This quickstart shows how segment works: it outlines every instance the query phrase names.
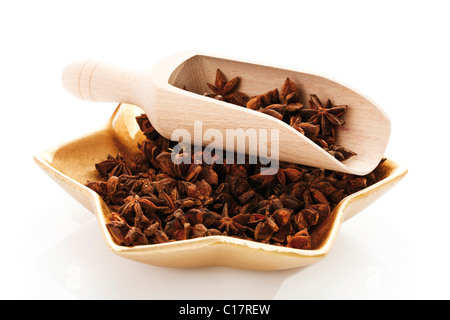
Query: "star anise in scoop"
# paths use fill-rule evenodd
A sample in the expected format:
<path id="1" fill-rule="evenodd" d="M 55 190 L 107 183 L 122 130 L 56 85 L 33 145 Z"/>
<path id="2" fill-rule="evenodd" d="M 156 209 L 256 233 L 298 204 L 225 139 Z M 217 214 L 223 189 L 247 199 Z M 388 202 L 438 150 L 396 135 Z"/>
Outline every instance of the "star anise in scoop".
<path id="1" fill-rule="evenodd" d="M 286 111 L 290 112 L 294 112 L 302 108 L 303 106 L 304 105 L 300 103 L 300 92 L 297 87 L 295 83 L 288 77 L 283 84 L 280 93 L 280 99 L 282 103 L 286 105 Z"/>
<path id="2" fill-rule="evenodd" d="M 268 114 L 282 121 L 285 113 L 285 112 L 291 115 L 303 107 L 303 104 L 300 103 L 300 93 L 295 83 L 288 77 L 283 84 L 280 93 L 277 88 L 265 93 L 251 98 L 246 105 L 247 108 Z"/>
<path id="3" fill-rule="evenodd" d="M 320 125 L 315 125 L 311 123 L 307 122 L 302 122 L 301 116 L 298 115 L 294 116 L 290 119 L 290 125 L 296 130 L 314 142 L 318 145 L 323 148 L 325 148 L 329 146 L 327 142 L 319 136 L 320 129 Z"/>
<path id="4" fill-rule="evenodd" d="M 213 94 L 205 94 L 216 99 L 224 101 L 242 106 L 245 106 L 249 99 L 247 95 L 241 92 L 235 91 L 239 84 L 240 80 L 239 76 L 227 81 L 224 75 L 220 69 L 217 69 L 216 74 L 215 84 L 207 83 L 208 87 L 213 91 Z"/>
<path id="5" fill-rule="evenodd" d="M 286 105 L 282 104 L 272 104 L 268 106 L 262 109 L 261 108 L 261 112 L 272 116 L 278 119 L 279 120 L 283 120 L 283 117 L 286 109 Z"/>
<path id="6" fill-rule="evenodd" d="M 267 92 L 253 97 L 247 102 L 246 107 L 250 109 L 259 111 L 259 110 L 268 106 L 275 103 L 279 103 L 280 102 L 278 89 L 274 89 L 272 90 Z"/>
<path id="7" fill-rule="evenodd" d="M 344 121 L 338 118 L 343 115 L 347 109 L 347 105 L 340 105 L 334 106 L 329 98 L 324 107 L 316 94 L 310 94 L 309 107 L 308 109 L 300 109 L 300 115 L 308 120 L 309 123 L 313 124 L 320 125 L 321 129 L 321 134 L 324 135 L 334 134 L 334 127 L 340 126 L 344 124 Z"/>

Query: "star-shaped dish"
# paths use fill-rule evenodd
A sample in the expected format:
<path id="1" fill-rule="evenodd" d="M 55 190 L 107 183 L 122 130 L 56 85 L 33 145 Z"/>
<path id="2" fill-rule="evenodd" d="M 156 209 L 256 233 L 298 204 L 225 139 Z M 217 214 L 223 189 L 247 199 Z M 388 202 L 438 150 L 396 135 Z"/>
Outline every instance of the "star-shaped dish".
<path id="1" fill-rule="evenodd" d="M 238 268 L 260 270 L 275 270 L 292 268 L 308 265 L 323 259 L 331 250 L 339 232 L 341 224 L 362 210 L 385 193 L 406 175 L 408 170 L 388 158 L 382 165 L 383 178 L 378 182 L 343 199 L 329 215 L 323 223 L 311 233 L 311 249 L 305 250 L 283 247 L 226 236 L 210 236 L 178 241 L 130 247 L 117 244 L 106 226 L 111 220 L 108 206 L 95 191 L 85 186 L 86 182 L 98 180 L 99 174 L 92 163 L 101 162 L 109 154 L 133 155 L 140 153 L 137 144 L 145 139 L 134 118 L 142 114 L 142 109 L 132 105 L 120 104 L 104 127 L 87 135 L 55 147 L 34 157 L 38 165 L 42 169 L 74 198 L 97 216 L 107 246 L 117 255 L 147 264 L 170 267 L 195 267 L 213 265 L 220 265 Z M 292 243 L 305 241 L 300 233 L 288 239 Z M 132 237 L 137 236 L 131 229 L 127 236 Z M 283 215 L 274 215 L 274 219 L 282 219 Z M 131 204 L 140 199 L 129 199 Z M 149 224 L 147 232 L 154 231 Z"/>

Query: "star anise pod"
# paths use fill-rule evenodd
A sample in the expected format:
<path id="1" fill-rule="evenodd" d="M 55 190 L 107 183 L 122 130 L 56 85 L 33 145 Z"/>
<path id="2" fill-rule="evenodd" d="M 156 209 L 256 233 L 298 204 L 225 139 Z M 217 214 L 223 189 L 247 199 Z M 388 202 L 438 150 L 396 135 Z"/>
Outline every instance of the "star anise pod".
<path id="1" fill-rule="evenodd" d="M 168 236 L 176 240 L 182 240 L 189 239 L 192 228 L 189 222 L 184 213 L 181 209 L 177 209 L 175 212 L 170 215 L 167 219 L 168 221 L 164 229 L 164 233 Z"/>
<path id="2" fill-rule="evenodd" d="M 95 164 L 96 169 L 101 175 L 106 176 L 119 176 L 123 174 L 132 175 L 132 171 L 130 167 L 126 162 L 124 157 L 118 155 L 115 157 L 108 155 L 106 160 Z"/>
<path id="3" fill-rule="evenodd" d="M 173 167 L 174 171 L 177 177 L 182 178 L 183 180 L 191 182 L 196 180 L 200 173 L 201 173 L 202 169 L 201 165 L 196 163 L 192 163 L 191 156 L 186 153 L 181 153 L 174 156 Z"/>
<path id="4" fill-rule="evenodd" d="M 347 105 L 340 105 L 334 106 L 329 98 L 324 107 L 316 94 L 311 94 L 309 102 L 309 109 L 300 109 L 300 115 L 308 120 L 309 123 L 316 124 L 320 125 L 322 135 L 328 135 L 333 133 L 332 131 L 335 127 L 343 125 L 344 121 L 338 118 L 343 115 L 347 109 Z"/>
<path id="5" fill-rule="evenodd" d="M 110 222 L 106 225 L 110 231 L 118 240 L 120 242 L 126 245 L 141 245 L 148 244 L 148 240 L 146 237 L 146 232 L 142 230 L 152 227 L 153 224 L 159 225 L 155 220 L 149 220 L 143 213 L 140 207 L 134 207 L 127 204 L 126 209 L 128 215 L 123 215 L 124 211 L 124 206 L 120 207 L 116 206 L 110 206 L 110 208 L 116 207 L 120 213 L 114 212 L 110 213 Z M 132 197 L 127 198 L 128 203 Z M 159 217 L 155 218 L 159 221 Z"/>
<path id="6" fill-rule="evenodd" d="M 311 238 L 307 230 L 308 229 L 303 229 L 293 235 L 288 235 L 287 238 L 287 247 L 301 249 L 310 249 L 311 247 Z"/>
<path id="7" fill-rule="evenodd" d="M 120 221 L 109 221 L 106 225 L 111 234 L 122 244 L 129 246 L 144 245 L 148 244 L 148 238 L 143 234 L 139 228 L 128 225 L 126 222 Z"/>
<path id="8" fill-rule="evenodd" d="M 213 200 L 211 196 L 212 192 L 212 188 L 210 184 L 209 184 L 204 180 L 199 180 L 201 181 L 196 181 L 192 183 L 186 181 L 182 181 L 181 183 L 184 189 L 185 194 L 189 197 L 200 200 L 203 205 L 207 205 L 209 203 Z"/>
<path id="9" fill-rule="evenodd" d="M 111 221 L 106 224 L 106 226 L 110 232 L 118 241 L 121 244 L 125 242 L 125 237 L 131 228 L 126 222 L 122 221 Z"/>
<path id="10" fill-rule="evenodd" d="M 220 215 L 213 212 L 209 212 L 204 215 L 204 224 L 207 226 L 211 226 L 227 234 L 227 235 L 231 235 L 242 234 L 248 228 L 243 225 L 248 221 L 250 215 L 242 214 L 231 217 L 229 216 L 228 205 L 225 203 L 223 207 L 222 214 Z"/>
<path id="11" fill-rule="evenodd" d="M 156 244 L 168 242 L 170 241 L 167 235 L 161 230 L 160 229 L 156 229 L 154 234 L 150 236 L 149 237 L 149 242 L 153 244 Z"/>
<path id="12" fill-rule="evenodd" d="M 156 158 L 161 152 L 161 150 L 155 145 L 154 141 L 149 139 L 145 139 L 139 146 L 139 148 L 145 160 L 151 163 L 155 168 L 159 168 L 159 164 Z"/>
<path id="13" fill-rule="evenodd" d="M 283 120 L 285 113 L 293 114 L 304 106 L 300 102 L 300 93 L 296 85 L 290 78 L 286 78 L 279 93 L 277 89 L 269 91 L 264 94 L 256 96 L 250 99 L 247 104 L 246 107 L 250 109 L 259 111 L 272 116 L 279 120 Z"/>
<path id="14" fill-rule="evenodd" d="M 295 182 L 300 179 L 302 175 L 302 171 L 296 168 L 290 167 L 280 168 L 266 169 L 263 175 L 263 171 L 250 177 L 251 180 L 261 183 L 264 186 L 270 185 L 274 183 L 278 183 L 284 185 L 289 182 Z M 275 172 L 272 174 L 271 172 Z"/>
<path id="15" fill-rule="evenodd" d="M 177 189 L 174 189 L 170 196 L 165 193 L 161 193 L 160 196 L 166 200 L 166 202 L 171 210 L 182 209 L 182 210 L 202 205 L 202 201 L 188 196 L 184 197 L 181 197 Z"/>
<path id="16" fill-rule="evenodd" d="M 272 215 L 279 229 L 278 231 L 272 234 L 271 240 L 277 243 L 282 245 L 286 243 L 287 236 L 294 233 L 295 227 L 291 222 L 291 217 L 294 211 L 291 209 L 281 208 L 276 210 Z"/>
<path id="17" fill-rule="evenodd" d="M 107 194 L 108 194 L 105 181 L 88 181 L 85 185 L 89 188 L 96 192 L 98 194 L 103 198 L 106 198 Z"/>
<path id="18" fill-rule="evenodd" d="M 129 196 L 124 199 L 124 203 L 118 211 L 121 217 L 125 219 L 129 223 L 137 226 L 136 224 L 141 222 L 147 224 L 147 222 L 142 222 L 143 220 L 151 218 L 161 224 L 161 220 L 159 218 L 154 212 L 162 208 L 158 207 L 151 201 L 145 197 L 140 197 L 136 195 L 134 196 Z M 142 224 L 138 226 L 142 228 Z M 145 211 L 146 216 L 143 216 Z"/>
<path id="19" fill-rule="evenodd" d="M 106 193 L 99 193 L 108 205 L 121 205 L 124 203 L 124 199 L 129 195 L 129 191 L 124 186 L 119 177 L 115 176 L 110 176 L 106 182 L 100 182 L 100 186 L 93 183 L 89 183 L 89 187 L 96 189 L 97 188 L 102 188 L 96 192 L 102 191 Z"/>
<path id="20" fill-rule="evenodd" d="M 284 82 L 281 89 L 280 94 L 280 99 L 282 103 L 286 106 L 286 111 L 289 112 L 294 112 L 301 109 L 303 105 L 300 101 L 300 92 L 297 87 L 295 83 L 288 77 Z"/>
<path id="21" fill-rule="evenodd" d="M 286 109 L 286 105 L 282 104 L 272 104 L 268 106 L 262 109 L 261 108 L 261 112 L 272 116 L 278 119 L 279 120 L 283 120 L 283 117 Z"/>
<path id="22" fill-rule="evenodd" d="M 195 155 L 191 156 L 187 153 L 182 153 L 175 155 L 173 161 L 171 152 L 161 152 L 155 159 L 162 171 L 173 177 L 181 179 L 188 182 L 194 182 L 197 180 L 205 180 L 208 184 L 214 185 L 218 183 L 218 176 L 212 168 L 212 165 L 208 165 L 195 160 Z"/>
<path id="23" fill-rule="evenodd" d="M 340 178 L 335 184 L 336 189 L 344 190 L 346 194 L 351 194 L 363 189 L 367 187 L 368 185 L 368 181 L 366 177 L 362 176 L 358 176 L 350 174 L 342 173 L 337 173 L 335 174 L 340 176 Z"/>
<path id="24" fill-rule="evenodd" d="M 152 139 L 153 138 L 152 134 L 156 131 L 155 130 L 148 118 L 146 114 L 142 114 L 140 115 L 135 117 L 137 123 L 139 127 L 142 132 L 148 139 Z"/>
<path id="25" fill-rule="evenodd" d="M 224 75 L 220 69 L 217 69 L 216 73 L 216 77 L 214 85 L 210 83 L 207 83 L 208 87 L 213 91 L 212 97 L 216 99 L 243 106 L 248 102 L 249 98 L 245 93 L 235 91 L 239 85 L 240 80 L 239 76 L 227 81 Z"/>
<path id="26" fill-rule="evenodd" d="M 311 208 L 305 208 L 295 215 L 294 218 L 295 223 L 300 230 L 305 229 L 303 228 L 308 228 L 317 224 L 319 220 L 319 213 L 315 210 Z"/>
<path id="27" fill-rule="evenodd" d="M 311 123 L 306 122 L 302 122 L 300 115 L 297 115 L 290 118 L 290 125 L 299 132 L 323 148 L 329 147 L 328 146 L 328 144 L 324 139 L 320 138 L 319 139 L 320 125 L 315 125 Z"/>
<path id="28" fill-rule="evenodd" d="M 337 190 L 330 181 L 326 174 L 325 170 L 321 169 L 315 169 L 315 170 L 304 175 L 304 180 L 299 183 L 295 189 L 295 195 L 303 200 L 305 208 L 307 208 L 312 205 L 319 204 L 330 205 L 330 201 L 329 199 L 332 194 L 337 191 Z"/>
<path id="29" fill-rule="evenodd" d="M 256 212 L 260 214 L 270 215 L 276 210 L 283 208 L 283 203 L 280 198 L 275 195 L 273 195 L 259 202 L 259 208 Z"/>
<path id="30" fill-rule="evenodd" d="M 272 213 L 272 218 L 274 219 L 277 224 L 278 227 L 280 228 L 288 224 L 293 211 L 292 209 L 282 208 L 278 208 L 280 209 L 275 210 L 273 214 Z"/>
<path id="31" fill-rule="evenodd" d="M 266 218 L 264 222 L 259 222 L 256 227 L 255 229 L 254 236 L 255 240 L 262 241 L 269 241 L 273 234 L 277 232 L 279 228 L 275 221 L 271 216 L 267 217 Z"/>
<path id="32" fill-rule="evenodd" d="M 231 218 L 228 213 L 228 207 L 226 203 L 225 204 L 221 216 L 216 223 L 216 226 L 218 230 L 225 232 L 229 235 L 237 234 L 242 232 L 245 231 L 245 227 L 237 222 L 235 221 L 235 217 Z"/>
<path id="33" fill-rule="evenodd" d="M 192 227 L 191 232 L 191 238 L 195 238 L 207 236 L 209 233 L 208 234 L 208 229 L 202 224 L 196 224 Z"/>
<path id="34" fill-rule="evenodd" d="M 259 111 L 259 110 L 268 106 L 272 104 L 275 104 L 280 102 L 279 97 L 279 93 L 278 89 L 274 89 L 272 90 L 267 92 L 263 94 L 259 95 L 253 97 L 247 102 L 246 107 L 250 109 Z"/>

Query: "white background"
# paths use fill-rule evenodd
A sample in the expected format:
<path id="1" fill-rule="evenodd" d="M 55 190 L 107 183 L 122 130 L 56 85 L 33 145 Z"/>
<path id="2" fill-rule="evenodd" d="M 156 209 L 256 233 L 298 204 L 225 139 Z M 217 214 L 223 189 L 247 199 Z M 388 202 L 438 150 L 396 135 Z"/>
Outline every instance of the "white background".
<path id="1" fill-rule="evenodd" d="M 1 158 L 0 299 L 375 299 L 448 299 L 450 283 L 449 232 L 450 222 L 448 153 L 450 109 L 449 99 L 450 79 L 449 9 L 446 1 L 177 1 L 2 1 L 0 5 L 0 40 Z M 109 118 L 117 104 L 96 104 L 78 100 L 64 91 L 59 80 L 66 63 L 83 58 L 100 59 L 131 68 L 148 69 L 165 56 L 183 50 L 198 50 L 306 70 L 324 74 L 348 84 L 375 100 L 389 114 L 393 129 L 386 156 L 407 166 L 410 172 L 397 186 L 371 206 L 343 225 L 333 249 L 325 259 L 308 267 L 272 272 L 259 272 L 217 267 L 190 269 L 172 269 L 145 265 L 118 257 L 106 247 L 94 216 L 69 196 L 39 169 L 32 159 L 32 155 L 98 127 Z"/>

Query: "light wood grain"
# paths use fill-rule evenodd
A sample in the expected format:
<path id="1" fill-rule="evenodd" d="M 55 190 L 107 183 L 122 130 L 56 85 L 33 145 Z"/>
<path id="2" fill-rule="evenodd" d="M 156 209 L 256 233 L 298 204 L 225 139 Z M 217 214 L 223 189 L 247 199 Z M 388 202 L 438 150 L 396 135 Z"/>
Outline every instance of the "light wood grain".
<path id="1" fill-rule="evenodd" d="M 139 106 L 146 112 L 155 128 L 163 136 L 170 139 L 173 131 L 180 128 L 187 129 L 194 138 L 194 120 L 201 120 L 203 131 L 210 129 L 219 129 L 226 136 L 225 129 L 278 129 L 280 138 L 278 142 L 280 160 L 322 168 L 362 175 L 371 172 L 383 157 L 390 135 L 390 121 L 384 111 L 372 101 L 357 91 L 325 76 L 278 67 L 189 52 L 185 52 L 168 57 L 160 62 L 151 70 L 147 72 L 126 70 L 105 63 L 88 60 L 73 63 L 64 70 L 62 80 L 66 89 L 80 99 L 102 102 L 124 102 Z M 268 115 L 221 101 L 202 96 L 203 92 L 209 92 L 205 82 L 213 83 L 217 67 L 221 69 L 229 79 L 236 76 L 242 77 L 239 90 L 253 96 L 276 88 L 280 88 L 286 77 L 290 77 L 298 86 L 302 95 L 302 103 L 306 106 L 309 94 L 315 93 L 324 101 L 329 98 L 335 104 L 345 104 L 349 107 L 344 117 L 345 125 L 338 130 L 338 143 L 358 154 L 343 162 L 336 160 L 320 147 L 285 123 Z M 223 145 L 211 144 L 219 148 L 227 148 Z M 191 92 L 183 90 L 183 86 L 187 87 Z M 269 140 L 267 150 L 272 147 Z M 204 146 L 211 141 L 203 141 Z"/>

